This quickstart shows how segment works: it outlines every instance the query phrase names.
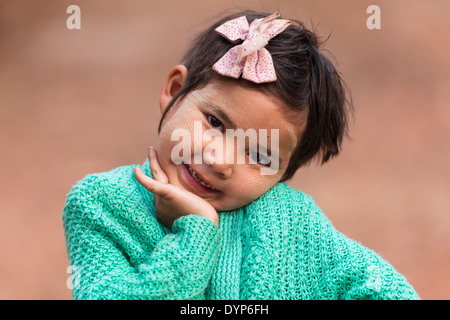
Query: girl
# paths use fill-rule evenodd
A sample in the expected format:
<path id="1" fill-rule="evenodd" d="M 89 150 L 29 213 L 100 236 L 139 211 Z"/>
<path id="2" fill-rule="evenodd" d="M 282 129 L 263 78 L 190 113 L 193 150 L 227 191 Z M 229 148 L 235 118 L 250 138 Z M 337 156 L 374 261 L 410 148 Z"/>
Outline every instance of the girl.
<path id="1" fill-rule="evenodd" d="M 197 37 L 185 55 L 181 65 L 174 66 L 165 82 L 160 97 L 161 118 L 157 147 L 149 147 L 149 159 L 142 165 L 121 167 L 106 173 L 88 175 L 75 186 L 68 196 L 63 217 L 70 263 L 73 271 L 73 296 L 77 299 L 418 299 L 416 292 L 396 270 L 372 251 L 347 238 L 336 230 L 309 196 L 288 186 L 285 182 L 292 177 L 298 168 L 317 157 L 324 163 L 339 153 L 343 137 L 346 133 L 348 108 L 343 83 L 337 71 L 319 49 L 318 38 L 299 21 L 280 19 L 279 15 L 245 11 L 229 16 L 213 25 Z M 248 142 L 242 149 L 236 146 L 235 137 Z M 243 155 L 245 162 L 240 162 L 235 159 Z"/>

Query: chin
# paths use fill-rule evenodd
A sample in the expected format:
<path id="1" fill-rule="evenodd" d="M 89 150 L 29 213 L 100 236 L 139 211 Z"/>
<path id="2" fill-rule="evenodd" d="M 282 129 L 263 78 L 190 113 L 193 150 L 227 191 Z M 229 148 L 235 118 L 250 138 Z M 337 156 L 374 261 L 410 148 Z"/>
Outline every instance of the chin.
<path id="1" fill-rule="evenodd" d="M 214 201 L 213 201 L 209 203 L 215 208 L 217 212 L 223 212 L 235 210 L 242 207 L 246 205 L 247 204 L 241 204 L 243 205 L 238 204 L 232 205 L 226 205 L 214 203 Z"/>

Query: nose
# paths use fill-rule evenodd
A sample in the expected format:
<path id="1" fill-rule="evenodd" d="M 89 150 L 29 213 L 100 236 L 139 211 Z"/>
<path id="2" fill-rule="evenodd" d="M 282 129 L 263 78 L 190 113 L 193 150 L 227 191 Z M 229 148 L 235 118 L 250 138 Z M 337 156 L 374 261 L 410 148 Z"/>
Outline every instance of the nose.
<path id="1" fill-rule="evenodd" d="M 213 171 L 219 175 L 224 179 L 230 179 L 233 174 L 233 162 L 226 161 L 226 155 L 221 154 L 218 150 L 204 150 L 203 155 L 203 159 L 204 163 L 210 165 Z"/>
<path id="2" fill-rule="evenodd" d="M 233 174 L 233 165 L 224 163 L 225 164 L 212 163 L 211 166 L 213 170 L 214 171 L 220 175 L 223 179 L 230 179 Z"/>

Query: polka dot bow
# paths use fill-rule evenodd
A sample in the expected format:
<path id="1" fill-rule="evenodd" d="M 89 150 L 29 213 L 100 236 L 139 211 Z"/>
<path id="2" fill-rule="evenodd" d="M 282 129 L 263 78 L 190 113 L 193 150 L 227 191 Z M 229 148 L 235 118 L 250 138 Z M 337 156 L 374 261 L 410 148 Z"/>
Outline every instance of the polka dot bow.
<path id="1" fill-rule="evenodd" d="M 257 83 L 272 82 L 277 80 L 271 55 L 265 47 L 268 43 L 268 41 L 286 29 L 291 24 L 291 20 L 276 19 L 281 15 L 277 12 L 262 19 L 256 19 L 249 25 L 245 15 L 229 21 L 221 25 L 214 30 L 235 44 L 243 39 L 243 43 L 232 48 L 218 61 L 214 64 L 213 69 L 220 74 L 234 78 L 239 78 L 242 73 L 242 78 Z"/>

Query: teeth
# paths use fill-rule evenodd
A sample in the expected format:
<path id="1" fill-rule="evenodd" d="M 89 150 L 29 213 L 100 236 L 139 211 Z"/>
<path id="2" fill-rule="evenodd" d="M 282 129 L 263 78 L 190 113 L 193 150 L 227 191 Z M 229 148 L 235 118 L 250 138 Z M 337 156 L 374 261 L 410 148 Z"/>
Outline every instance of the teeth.
<path id="1" fill-rule="evenodd" d="M 197 181 L 203 186 L 207 188 L 213 190 L 217 190 L 215 189 L 211 186 L 202 181 L 198 176 L 193 169 L 190 168 L 192 167 L 188 167 L 189 171 L 196 181 Z"/>

